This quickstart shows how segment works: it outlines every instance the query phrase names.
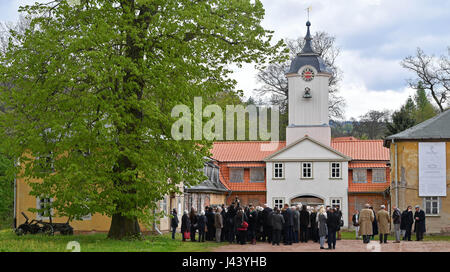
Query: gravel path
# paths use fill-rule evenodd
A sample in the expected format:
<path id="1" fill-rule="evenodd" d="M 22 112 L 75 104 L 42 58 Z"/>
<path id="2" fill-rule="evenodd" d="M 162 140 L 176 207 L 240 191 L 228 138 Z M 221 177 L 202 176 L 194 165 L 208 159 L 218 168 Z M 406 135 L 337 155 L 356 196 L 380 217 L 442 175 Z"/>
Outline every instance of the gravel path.
<path id="1" fill-rule="evenodd" d="M 234 244 L 230 245 L 226 245 L 219 247 L 214 250 L 216 252 L 335 252 L 404 252 L 450 252 L 450 242 L 442 241 L 425 241 L 418 242 L 414 241 L 397 243 L 390 241 L 386 244 L 380 244 L 376 241 L 372 241 L 370 245 L 365 244 L 360 240 L 338 240 L 335 250 L 321 250 L 319 244 L 311 242 L 294 244 L 290 246 L 280 244 L 280 246 L 273 246 L 267 243 L 258 243 L 254 245 L 249 244 L 245 245 L 238 245 Z M 326 244 L 324 248 L 328 248 Z"/>

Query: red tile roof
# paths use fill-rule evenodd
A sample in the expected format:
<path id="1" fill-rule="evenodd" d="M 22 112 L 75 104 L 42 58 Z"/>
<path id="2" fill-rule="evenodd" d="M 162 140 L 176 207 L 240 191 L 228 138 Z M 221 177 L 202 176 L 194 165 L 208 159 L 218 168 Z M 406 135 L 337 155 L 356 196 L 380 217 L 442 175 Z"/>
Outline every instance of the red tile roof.
<path id="1" fill-rule="evenodd" d="M 223 162 L 262 162 L 266 157 L 275 152 L 285 147 L 286 143 L 284 142 L 277 142 L 273 144 L 271 142 L 255 141 L 250 141 L 246 142 L 215 142 L 211 151 L 213 158 L 218 161 Z"/>
<path id="2" fill-rule="evenodd" d="M 349 187 L 348 192 L 358 193 L 371 192 L 383 192 L 389 187 L 389 183 L 378 183 L 380 184 L 374 183 L 364 183 L 356 184 L 354 183 L 350 186 Z"/>
<path id="3" fill-rule="evenodd" d="M 266 186 L 265 182 L 262 182 L 258 183 L 228 183 L 228 184 L 232 191 L 237 192 L 266 192 Z"/>
<path id="4" fill-rule="evenodd" d="M 249 141 L 247 142 L 215 142 L 211 151 L 213 158 L 218 161 L 225 162 L 261 162 L 268 156 L 287 146 L 285 141 L 281 141 L 271 145 L 271 142 L 257 141 Z M 383 146 L 383 140 L 359 140 L 352 137 L 336 138 L 332 140 L 331 147 L 347 156 L 351 157 L 354 160 L 377 161 L 386 161 L 390 160 L 389 149 Z M 268 151 L 266 147 L 269 143 L 273 149 Z"/>
<path id="5" fill-rule="evenodd" d="M 383 146 L 383 140 L 339 140 L 335 141 L 333 138 L 331 145 L 331 147 L 344 154 L 352 158 L 352 160 L 378 161 L 386 161 L 390 160 L 390 156 L 389 149 Z"/>
<path id="6" fill-rule="evenodd" d="M 229 167 L 242 168 L 265 168 L 266 166 L 265 162 L 261 163 L 253 163 L 249 162 L 245 163 L 237 163 L 233 162 L 231 163 L 227 163 L 228 168 Z"/>
<path id="7" fill-rule="evenodd" d="M 376 168 L 387 168 L 386 162 L 350 162 L 348 167 L 349 169 L 360 168 L 365 168 L 369 169 Z"/>

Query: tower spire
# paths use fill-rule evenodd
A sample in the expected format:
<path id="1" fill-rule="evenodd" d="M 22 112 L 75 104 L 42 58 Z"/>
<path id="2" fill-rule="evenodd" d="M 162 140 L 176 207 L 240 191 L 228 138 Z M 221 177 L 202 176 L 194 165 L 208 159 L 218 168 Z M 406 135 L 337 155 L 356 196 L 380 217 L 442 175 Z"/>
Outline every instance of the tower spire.
<path id="1" fill-rule="evenodd" d="M 307 28 L 307 33 L 305 37 L 305 44 L 300 54 L 316 54 L 313 49 L 312 46 L 312 39 L 310 31 L 310 28 L 311 24 L 309 20 L 308 20 L 306 24 Z"/>

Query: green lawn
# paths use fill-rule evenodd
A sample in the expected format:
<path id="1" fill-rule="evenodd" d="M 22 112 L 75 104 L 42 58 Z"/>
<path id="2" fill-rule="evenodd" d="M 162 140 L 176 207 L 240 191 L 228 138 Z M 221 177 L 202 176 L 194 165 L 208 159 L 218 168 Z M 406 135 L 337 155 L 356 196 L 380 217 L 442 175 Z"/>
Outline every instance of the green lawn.
<path id="1" fill-rule="evenodd" d="M 450 236 L 434 235 L 424 235 L 424 237 L 423 241 L 449 241 L 450 243 Z M 355 233 L 353 230 L 352 232 L 348 231 L 342 231 L 342 239 L 345 239 L 350 240 L 355 239 Z M 391 235 L 389 235 L 388 238 L 388 240 L 395 241 L 395 236 Z M 415 239 L 415 233 L 412 233 L 411 239 L 414 241 Z M 379 239 L 379 235 L 376 235 L 374 239 L 374 240 L 378 240 Z"/>
<path id="2" fill-rule="evenodd" d="M 118 241 L 107 239 L 106 234 L 91 234 L 67 236 L 57 235 L 53 236 L 39 235 L 32 235 L 18 236 L 10 229 L 8 230 L 0 230 L 0 252 L 65 252 L 67 244 L 71 241 L 76 241 L 80 244 L 81 252 L 202 252 L 209 251 L 220 245 L 214 242 L 206 242 L 202 243 L 196 242 L 181 242 L 181 234 L 177 234 L 176 240 L 172 240 L 170 234 L 166 234 L 161 236 L 145 236 L 145 239 L 140 241 Z"/>
<path id="3" fill-rule="evenodd" d="M 81 252 L 207 252 L 217 247 L 229 243 L 223 243 L 207 242 L 203 243 L 195 242 L 181 242 L 181 234 L 177 234 L 176 240 L 172 240 L 170 234 L 166 234 L 161 236 L 145 236 L 145 240 L 135 241 L 118 241 L 107 239 L 105 234 L 90 234 L 67 236 L 57 235 L 53 236 L 39 235 L 32 235 L 18 236 L 10 229 L 5 230 L 0 230 L 0 252 L 65 252 L 67 244 L 71 241 L 76 241 L 80 244 Z M 433 236 L 424 236 L 424 241 L 446 241 L 450 242 L 450 236 Z M 342 239 L 354 239 L 354 232 L 342 231 Z M 389 240 L 394 240 L 393 236 L 389 236 Z M 378 239 L 377 235 L 374 239 Z"/>

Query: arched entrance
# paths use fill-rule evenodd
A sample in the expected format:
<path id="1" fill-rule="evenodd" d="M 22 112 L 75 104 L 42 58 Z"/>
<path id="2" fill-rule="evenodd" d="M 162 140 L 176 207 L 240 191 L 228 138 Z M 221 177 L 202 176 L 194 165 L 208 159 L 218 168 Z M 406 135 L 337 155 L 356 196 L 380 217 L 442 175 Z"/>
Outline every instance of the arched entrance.
<path id="1" fill-rule="evenodd" d="M 291 198 L 290 204 L 293 205 L 304 205 L 314 207 L 321 206 L 325 204 L 323 199 L 315 196 L 309 195 L 303 195 L 301 196 L 296 197 L 292 199 Z"/>

